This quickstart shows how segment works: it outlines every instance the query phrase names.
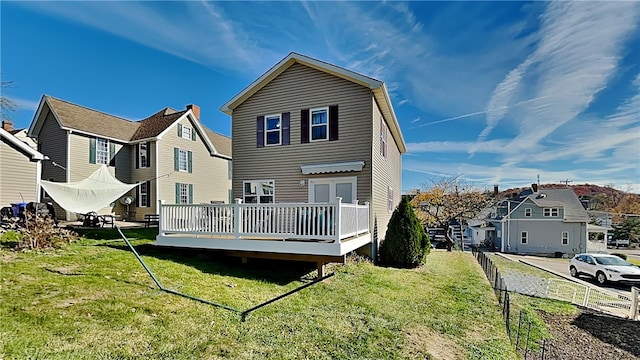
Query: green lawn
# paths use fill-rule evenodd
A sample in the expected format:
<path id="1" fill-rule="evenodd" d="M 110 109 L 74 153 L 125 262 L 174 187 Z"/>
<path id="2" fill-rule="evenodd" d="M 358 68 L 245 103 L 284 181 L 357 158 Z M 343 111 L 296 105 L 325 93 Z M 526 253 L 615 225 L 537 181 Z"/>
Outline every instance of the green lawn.
<path id="1" fill-rule="evenodd" d="M 243 322 L 237 313 L 160 291 L 122 241 L 113 240 L 109 231 L 84 235 L 102 240 L 85 239 L 60 250 L 17 252 L 2 248 L 0 291 L 2 358 L 91 359 L 125 359 L 142 358 L 165 359 L 263 359 L 423 359 L 427 358 L 474 359 L 518 359 L 506 334 L 496 298 L 479 266 L 469 253 L 435 251 L 428 256 L 426 265 L 416 271 L 377 267 L 363 260 L 329 267 L 335 276 L 251 313 Z M 294 262 L 255 260 L 243 265 L 238 260 L 200 251 L 181 251 L 156 248 L 143 239 L 132 243 L 165 287 L 237 309 L 245 310 L 306 283 L 314 276 L 314 265 Z M 141 231 L 128 236 L 152 238 L 148 232 Z"/>

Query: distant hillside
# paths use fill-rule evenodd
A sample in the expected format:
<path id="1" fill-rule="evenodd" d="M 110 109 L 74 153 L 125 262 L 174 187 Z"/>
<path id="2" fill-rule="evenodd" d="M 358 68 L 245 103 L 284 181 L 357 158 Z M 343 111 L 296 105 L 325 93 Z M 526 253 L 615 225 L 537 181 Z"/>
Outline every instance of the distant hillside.
<path id="1" fill-rule="evenodd" d="M 589 209 L 594 210 L 607 211 L 626 214 L 640 214 L 640 194 L 629 193 L 624 191 L 592 184 L 567 185 L 563 184 L 540 184 L 540 189 L 572 188 L 576 195 L 582 199 L 589 200 Z M 498 194 L 502 196 L 507 197 L 514 193 L 518 193 L 531 187 L 523 187 L 521 188 L 513 188 L 502 191 Z"/>

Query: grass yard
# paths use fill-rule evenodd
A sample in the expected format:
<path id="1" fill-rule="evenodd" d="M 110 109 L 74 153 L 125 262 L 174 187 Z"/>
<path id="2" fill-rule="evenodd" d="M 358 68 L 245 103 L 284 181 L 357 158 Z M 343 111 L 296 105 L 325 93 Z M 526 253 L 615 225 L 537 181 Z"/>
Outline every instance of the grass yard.
<path id="1" fill-rule="evenodd" d="M 0 290 L 2 358 L 77 359 L 127 359 L 142 358 L 165 359 L 263 359 L 518 359 L 506 334 L 496 298 L 479 266 L 470 253 L 432 251 L 422 269 L 408 270 L 377 267 L 368 262 L 352 260 L 346 265 L 330 266 L 335 276 L 251 313 L 244 322 L 237 313 L 160 291 L 124 244 L 109 229 L 83 234 L 90 237 L 60 250 L 16 252 L 2 247 Z M 244 310 L 302 285 L 315 275 L 314 264 L 259 260 L 243 265 L 235 258 L 224 258 L 208 252 L 164 249 L 149 245 L 153 236 L 145 230 L 128 234 L 142 257 L 165 287 L 237 309 Z"/>

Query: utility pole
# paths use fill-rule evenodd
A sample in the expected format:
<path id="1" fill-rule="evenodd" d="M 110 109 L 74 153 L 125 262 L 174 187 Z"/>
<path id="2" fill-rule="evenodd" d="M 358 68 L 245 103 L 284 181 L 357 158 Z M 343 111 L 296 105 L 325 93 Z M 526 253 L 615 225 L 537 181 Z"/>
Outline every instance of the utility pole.
<path id="1" fill-rule="evenodd" d="M 567 179 L 565 180 L 561 180 L 558 182 L 563 183 L 567 186 L 570 185 L 568 184 L 574 181 L 572 180 Z"/>

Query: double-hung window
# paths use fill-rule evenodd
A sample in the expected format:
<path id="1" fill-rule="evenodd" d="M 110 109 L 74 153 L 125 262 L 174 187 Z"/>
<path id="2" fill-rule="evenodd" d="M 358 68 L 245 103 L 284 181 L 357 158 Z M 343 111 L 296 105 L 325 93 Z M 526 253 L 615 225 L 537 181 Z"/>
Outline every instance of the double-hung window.
<path id="1" fill-rule="evenodd" d="M 137 194 L 138 202 L 137 206 L 140 207 L 149 207 L 150 205 L 150 182 L 148 181 L 144 181 L 146 182 L 143 182 L 138 185 Z"/>
<path id="2" fill-rule="evenodd" d="M 182 171 L 192 173 L 192 160 L 193 156 L 192 152 L 184 149 L 174 148 L 174 171 Z"/>
<path id="3" fill-rule="evenodd" d="M 243 199 L 244 203 L 273 203 L 275 194 L 275 184 L 274 180 L 255 180 L 251 181 L 243 181 Z"/>
<path id="4" fill-rule="evenodd" d="M 383 157 L 387 158 L 387 149 L 388 151 L 387 144 L 387 128 L 382 119 L 380 122 L 380 153 Z"/>
<path id="5" fill-rule="evenodd" d="M 265 143 L 267 146 L 274 145 L 281 145 L 281 114 L 265 116 Z"/>
<path id="6" fill-rule="evenodd" d="M 323 108 L 313 109 L 310 110 L 311 125 L 310 129 L 311 137 L 311 141 L 315 141 L 328 140 L 328 128 L 329 124 L 328 111 L 328 106 Z"/>
<path id="7" fill-rule="evenodd" d="M 564 231 L 562 233 L 562 245 L 568 245 L 569 241 L 569 233 L 570 232 Z"/>
<path id="8" fill-rule="evenodd" d="M 176 204 L 189 204 L 193 203 L 193 184 L 181 183 L 175 183 L 176 189 Z"/>
<path id="9" fill-rule="evenodd" d="M 387 211 L 389 212 L 393 212 L 394 210 L 394 190 L 389 185 L 388 190 L 388 196 Z"/>
<path id="10" fill-rule="evenodd" d="M 188 154 L 186 150 L 180 149 L 179 152 L 179 163 L 178 167 L 179 171 L 188 171 Z"/>
<path id="11" fill-rule="evenodd" d="M 532 215 L 532 209 L 530 208 L 525 208 L 525 217 L 531 217 Z"/>
<path id="12" fill-rule="evenodd" d="M 543 216 L 546 217 L 558 217 L 559 215 L 559 209 L 557 208 L 544 208 L 543 211 Z"/>
<path id="13" fill-rule="evenodd" d="M 186 139 L 191 140 L 192 134 L 192 130 L 190 127 L 182 126 L 182 138 Z"/>
<path id="14" fill-rule="evenodd" d="M 526 231 L 522 231 L 521 234 L 520 238 L 521 240 L 521 244 L 527 244 L 528 242 L 528 232 Z"/>
<path id="15" fill-rule="evenodd" d="M 108 164 L 109 162 L 109 144 L 108 140 L 99 138 L 97 138 L 96 141 L 96 163 L 101 164 Z"/>
<path id="16" fill-rule="evenodd" d="M 141 168 L 145 168 L 149 166 L 149 161 L 148 157 L 149 153 L 148 152 L 148 148 L 149 144 L 147 142 L 143 143 L 138 144 L 138 157 L 139 167 Z"/>

